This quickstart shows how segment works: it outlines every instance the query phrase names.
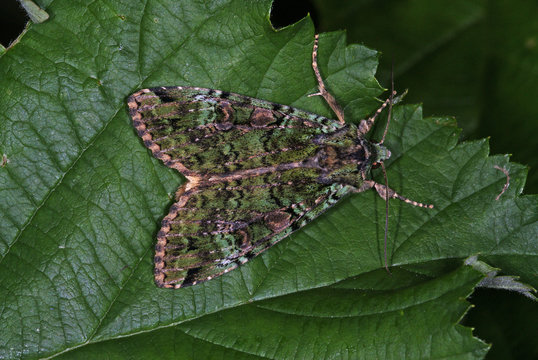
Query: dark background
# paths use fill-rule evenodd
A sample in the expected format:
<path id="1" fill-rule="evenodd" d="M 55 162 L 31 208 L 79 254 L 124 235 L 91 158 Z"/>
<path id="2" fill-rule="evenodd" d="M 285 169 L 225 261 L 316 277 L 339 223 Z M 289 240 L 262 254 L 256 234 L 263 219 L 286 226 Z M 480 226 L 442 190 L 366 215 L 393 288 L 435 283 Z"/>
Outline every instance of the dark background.
<path id="1" fill-rule="evenodd" d="M 378 76 L 383 87 L 390 88 L 391 64 L 394 63 L 394 80 L 398 91 L 409 89 L 406 103 L 423 103 L 425 116 L 455 116 L 462 130 L 461 140 L 470 140 L 490 137 L 491 154 L 512 154 L 512 161 L 531 166 L 525 193 L 536 193 L 538 189 L 538 36 L 538 0 L 502 1 L 438 0 L 410 1 L 392 0 L 374 1 L 357 1 L 303 0 L 295 1 L 275 0 L 271 18 L 274 27 L 279 28 L 289 25 L 310 14 L 319 32 L 347 29 L 348 43 L 360 43 L 382 52 Z M 487 359 L 525 359 L 538 358 L 538 330 L 536 326 L 537 313 L 535 303 L 520 295 L 499 291 L 478 289 L 469 300 L 474 306 L 462 323 L 475 328 L 474 335 L 493 345 Z M 0 43 L 6 47 L 16 38 L 25 27 L 27 16 L 15 0 L 4 0 L 0 14 Z"/>

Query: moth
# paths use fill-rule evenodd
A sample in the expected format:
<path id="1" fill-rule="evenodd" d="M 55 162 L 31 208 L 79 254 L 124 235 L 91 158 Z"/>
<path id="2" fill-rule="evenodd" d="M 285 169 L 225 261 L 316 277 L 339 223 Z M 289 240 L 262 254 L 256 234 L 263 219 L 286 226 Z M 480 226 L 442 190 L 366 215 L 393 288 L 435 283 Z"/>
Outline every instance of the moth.
<path id="1" fill-rule="evenodd" d="M 183 174 L 189 180 L 177 190 L 176 201 L 162 221 L 155 248 L 155 282 L 159 287 L 180 288 L 215 278 L 245 263 L 309 222 L 334 204 L 345 195 L 374 188 L 383 199 L 396 198 L 419 207 L 434 207 L 407 199 L 385 185 L 369 179 L 370 169 L 389 158 L 391 153 L 383 144 L 384 139 L 378 143 L 367 140 L 365 136 L 382 110 L 388 106 L 390 115 L 394 92 L 371 117 L 360 121 L 359 126 L 345 123 L 343 111 L 334 98 L 326 89 L 317 64 L 318 36 L 316 34 L 312 56 L 312 64 L 320 92 L 312 95 L 322 96 L 337 116 L 335 120 L 284 105 L 223 91 L 194 87 L 162 87 L 139 90 L 128 98 L 129 112 L 138 134 L 154 156 Z"/>

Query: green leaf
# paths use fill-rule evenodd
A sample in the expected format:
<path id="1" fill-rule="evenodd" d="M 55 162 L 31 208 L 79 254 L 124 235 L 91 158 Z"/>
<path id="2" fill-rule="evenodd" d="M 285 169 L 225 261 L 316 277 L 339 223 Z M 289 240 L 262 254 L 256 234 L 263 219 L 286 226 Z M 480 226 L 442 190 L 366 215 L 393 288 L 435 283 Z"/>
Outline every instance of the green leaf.
<path id="1" fill-rule="evenodd" d="M 309 18 L 276 32 L 267 20 L 272 2 L 218 1 L 78 1 L 59 0 L 39 3 L 52 16 L 46 23 L 30 25 L 26 34 L 0 57 L 1 116 L 0 125 L 0 151 L 8 160 L 0 170 L 0 357 L 95 357 L 288 358 L 292 357 L 413 358 L 482 358 L 488 347 L 457 323 L 470 306 L 464 300 L 484 276 L 462 262 L 467 256 L 479 254 L 488 264 L 509 270 L 531 284 L 536 266 L 537 201 L 535 196 L 520 197 L 527 170 L 502 156 L 488 157 L 488 143 L 484 140 L 457 144 L 458 132 L 448 118 L 423 119 L 419 105 L 397 106 L 386 143 L 394 155 L 388 165 L 390 186 L 409 198 L 435 204 L 434 210 L 416 208 L 392 200 L 390 209 L 389 260 L 394 266 L 390 277 L 383 269 L 384 202 L 371 191 L 348 197 L 323 216 L 242 267 L 212 281 L 180 290 L 159 289 L 153 284 L 152 259 L 156 232 L 183 177 L 153 158 L 136 135 L 127 114 L 126 97 L 139 88 L 164 85 L 199 86 L 231 91 L 330 115 L 328 107 L 318 98 L 307 97 L 317 85 L 310 65 L 314 28 Z M 320 67 L 330 89 L 345 108 L 347 121 L 356 121 L 375 110 L 381 90 L 374 77 L 378 54 L 360 45 L 347 45 L 343 33 L 321 34 Z M 494 164 L 510 171 L 511 185 L 498 201 L 494 200 L 506 181 Z M 384 127 L 381 121 L 372 137 L 379 139 Z"/>

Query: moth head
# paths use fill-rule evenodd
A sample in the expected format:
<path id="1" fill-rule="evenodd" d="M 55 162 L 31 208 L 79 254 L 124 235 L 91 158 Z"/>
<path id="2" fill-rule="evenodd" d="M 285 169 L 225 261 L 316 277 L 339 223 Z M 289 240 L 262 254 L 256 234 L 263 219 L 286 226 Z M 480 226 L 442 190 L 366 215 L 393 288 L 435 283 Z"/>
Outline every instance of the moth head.
<path id="1" fill-rule="evenodd" d="M 391 154 L 390 150 L 386 148 L 383 144 L 379 143 L 374 143 L 373 146 L 374 147 L 372 163 L 373 165 L 381 163 L 390 158 Z"/>

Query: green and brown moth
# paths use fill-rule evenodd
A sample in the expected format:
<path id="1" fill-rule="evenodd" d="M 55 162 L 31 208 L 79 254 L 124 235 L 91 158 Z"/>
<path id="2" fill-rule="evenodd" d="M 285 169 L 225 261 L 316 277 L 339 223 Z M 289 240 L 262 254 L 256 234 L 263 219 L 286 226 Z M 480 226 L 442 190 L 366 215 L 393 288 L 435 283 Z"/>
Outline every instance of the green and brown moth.
<path id="1" fill-rule="evenodd" d="M 368 141 L 365 136 L 382 110 L 389 105 L 389 119 L 394 92 L 370 118 L 362 120 L 358 126 L 345 123 L 343 111 L 325 87 L 317 65 L 318 36 L 316 34 L 312 56 L 312 65 L 318 82 L 319 94 L 325 99 L 337 116 L 337 121 L 288 106 L 223 91 L 193 87 L 163 87 L 139 90 L 128 98 L 129 112 L 137 132 L 154 156 L 170 167 L 179 170 L 189 181 L 176 192 L 176 200 L 163 220 L 155 249 L 155 281 L 159 287 L 176 288 L 192 285 L 217 277 L 243 264 L 315 218 L 347 194 L 374 188 L 383 199 L 396 198 L 416 206 L 433 208 L 401 196 L 387 186 L 368 179 L 371 168 L 389 158 L 391 153 L 383 144 L 384 137 L 379 143 Z"/>

